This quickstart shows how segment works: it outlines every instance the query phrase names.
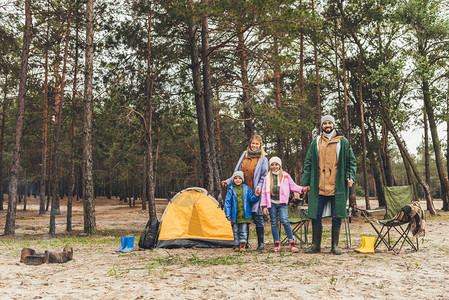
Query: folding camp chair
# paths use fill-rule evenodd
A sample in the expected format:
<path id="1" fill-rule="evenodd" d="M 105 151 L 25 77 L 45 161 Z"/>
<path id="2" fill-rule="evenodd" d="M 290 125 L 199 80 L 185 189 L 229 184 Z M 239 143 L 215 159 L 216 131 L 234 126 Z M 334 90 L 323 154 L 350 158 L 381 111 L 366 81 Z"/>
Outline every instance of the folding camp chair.
<path id="1" fill-rule="evenodd" d="M 369 219 L 369 215 L 375 212 L 384 211 L 385 209 L 369 210 L 358 209 L 362 212 L 362 215 L 371 225 L 377 234 L 376 240 L 374 246 L 374 250 L 382 243 L 388 248 L 386 249 L 399 253 L 406 241 L 411 246 L 413 250 L 418 251 L 419 247 L 417 236 L 415 244 L 409 234 L 411 227 L 409 221 L 400 221 L 393 218 L 401 211 L 401 209 L 412 202 L 414 197 L 413 186 L 395 186 L 393 187 L 384 187 L 384 190 L 386 203 L 386 212 L 382 220 Z M 392 239 L 392 233 L 398 234 L 397 240 Z M 400 245 L 399 250 L 395 249 Z"/>
<path id="2" fill-rule="evenodd" d="M 309 220 L 307 216 L 307 206 L 293 205 L 288 205 L 288 211 L 289 221 L 292 227 L 293 234 L 295 238 L 300 244 L 300 248 L 301 248 L 308 243 L 307 237 Z M 282 241 L 282 244 L 286 244 L 288 241 L 286 236 Z M 279 228 L 279 232 L 281 232 L 281 228 Z M 278 226 L 281 226 L 280 222 Z"/>

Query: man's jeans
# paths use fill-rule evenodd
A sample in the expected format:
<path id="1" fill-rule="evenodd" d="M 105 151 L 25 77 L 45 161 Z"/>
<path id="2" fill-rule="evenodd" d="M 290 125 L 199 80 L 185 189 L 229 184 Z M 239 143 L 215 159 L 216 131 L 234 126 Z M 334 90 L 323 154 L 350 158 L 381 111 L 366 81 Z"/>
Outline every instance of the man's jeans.
<path id="1" fill-rule="evenodd" d="M 232 226 L 234 238 L 234 245 L 239 245 L 239 243 L 244 242 L 246 243 L 248 238 L 249 227 L 249 223 L 233 223 Z"/>
<path id="2" fill-rule="evenodd" d="M 322 216 L 325 204 L 329 201 L 331 201 L 332 223 L 332 227 L 340 228 L 342 220 L 341 219 L 336 217 L 335 198 L 335 196 L 327 196 L 319 195 L 318 202 L 317 214 L 317 218 L 316 219 L 312 219 L 312 226 L 315 227 L 322 227 Z"/>
<path id="3" fill-rule="evenodd" d="M 280 204 L 272 203 L 270 208 L 269 209 L 270 216 L 271 220 L 271 229 L 274 242 L 275 241 L 280 241 L 279 231 L 278 226 L 278 220 L 279 222 L 278 215 L 279 215 L 280 220 L 285 230 L 287 237 L 289 241 L 294 241 L 292 229 L 290 223 L 288 219 L 288 211 L 287 204 L 283 203 L 284 204 Z"/>

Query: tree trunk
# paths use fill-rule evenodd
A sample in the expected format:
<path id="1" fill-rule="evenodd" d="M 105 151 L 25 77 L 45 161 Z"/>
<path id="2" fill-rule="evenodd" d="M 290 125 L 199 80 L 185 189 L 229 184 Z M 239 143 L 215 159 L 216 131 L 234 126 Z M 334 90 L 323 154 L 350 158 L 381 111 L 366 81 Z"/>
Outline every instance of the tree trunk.
<path id="1" fill-rule="evenodd" d="M 345 120 L 344 108 L 343 107 L 341 97 L 340 77 L 339 73 L 338 52 L 338 43 L 337 34 L 335 34 L 335 48 L 334 46 L 335 52 L 335 57 L 336 79 L 337 85 L 338 105 L 338 111 L 339 115 L 338 118 L 340 121 Z M 341 127 L 343 130 L 343 135 L 346 135 L 345 128 L 345 126 L 341 125 Z"/>
<path id="2" fill-rule="evenodd" d="M 154 81 L 157 75 L 156 70 L 152 71 L 152 42 L 151 37 L 153 12 L 151 9 L 148 15 L 147 46 L 147 79 L 146 94 L 145 117 L 145 127 L 146 149 L 146 161 L 147 165 L 146 167 L 147 173 L 146 177 L 147 183 L 147 191 L 146 198 L 148 199 L 149 219 L 156 218 L 155 189 L 154 173 L 153 150 L 152 128 L 153 114 L 154 107 L 153 106 L 153 101 Z"/>
<path id="3" fill-rule="evenodd" d="M 304 35 L 302 31 L 300 33 L 300 42 L 299 65 L 299 87 L 300 91 L 299 100 L 302 103 L 301 118 L 304 122 L 311 118 L 308 115 L 308 109 L 309 109 L 306 96 L 304 98 L 304 92 L 305 88 L 304 83 Z M 310 144 L 310 135 L 304 127 L 301 134 L 301 155 L 302 161 L 304 161 Z M 300 167 L 299 175 L 301 176 L 303 172 L 303 166 Z M 302 0 L 300 0 L 300 5 L 302 5 Z M 317 131 L 320 133 L 321 130 Z"/>
<path id="4" fill-rule="evenodd" d="M 47 196 L 46 211 L 50 210 L 49 209 L 49 206 L 52 193 L 52 191 L 51 180 L 47 180 L 46 183 L 47 192 Z M 48 169 L 49 171 L 48 178 L 52 178 L 52 161 L 50 158 L 48 161 L 49 164 Z M 49 154 L 48 156 L 51 158 L 52 156 L 52 148 L 48 146 Z M 47 132 L 48 134 L 48 131 Z"/>
<path id="5" fill-rule="evenodd" d="M 449 118 L 446 122 L 447 132 L 446 136 L 447 140 L 446 145 L 446 156 L 447 170 L 446 170 L 449 175 Z M 446 101 L 447 101 L 447 111 L 446 115 L 449 116 L 449 88 L 448 86 L 448 90 L 447 94 L 448 94 Z"/>
<path id="6" fill-rule="evenodd" d="M 0 139 L 0 210 L 4 210 L 3 204 L 4 202 L 3 179 L 3 163 L 4 141 L 4 135 L 5 131 L 6 115 L 7 98 L 8 82 L 8 72 L 6 72 L 5 76 L 4 93 L 1 116 Z"/>
<path id="7" fill-rule="evenodd" d="M 56 145 L 59 140 L 58 129 L 58 125 L 61 120 L 59 118 L 59 112 L 63 106 L 60 103 L 60 80 L 59 76 L 60 60 L 60 34 L 58 31 L 58 41 L 57 50 L 55 56 L 55 84 L 54 88 L 55 96 L 54 108 L 55 106 L 54 123 L 54 130 L 52 150 L 53 155 L 50 156 L 51 164 L 51 176 L 49 177 L 51 189 L 51 198 L 50 223 L 50 234 L 52 230 L 52 223 L 54 220 L 54 216 L 52 216 L 52 210 L 55 210 L 56 214 L 60 215 L 59 202 L 59 196 L 56 200 L 55 192 L 60 190 L 56 185 L 56 179 L 58 174 L 57 169 L 57 164 L 56 160 L 58 152 L 57 145 Z"/>
<path id="8" fill-rule="evenodd" d="M 388 130 L 386 126 L 385 122 L 383 122 L 381 131 L 382 137 L 382 152 L 381 150 L 382 156 L 383 168 L 385 173 L 386 185 L 388 186 L 392 186 L 396 185 L 392 170 L 390 157 L 388 145 Z"/>
<path id="9" fill-rule="evenodd" d="M 199 60 L 199 54 L 197 42 L 197 27 L 194 22 L 195 22 L 194 18 L 192 17 L 188 24 L 189 36 L 188 45 L 191 58 L 192 76 L 197 116 L 201 158 L 203 174 L 203 185 L 208 191 L 213 190 L 214 185 L 212 172 L 210 147 L 209 143 L 205 108 L 203 94 L 202 95 L 201 76 L 201 66 Z"/>
<path id="10" fill-rule="evenodd" d="M 44 67 L 45 71 L 44 80 L 44 88 L 43 111 L 43 118 L 42 141 L 42 151 L 40 179 L 40 202 L 39 215 L 43 215 L 46 209 L 45 206 L 45 198 L 47 170 L 47 154 L 48 132 L 48 54 L 49 32 L 49 22 L 47 22 L 46 37 L 46 41 L 47 45 L 45 48 L 45 62 Z"/>
<path id="11" fill-rule="evenodd" d="M 274 77 L 274 86 L 275 102 L 275 106 L 278 111 L 282 107 L 281 98 L 281 67 L 276 57 L 279 55 L 279 51 L 277 38 L 275 35 L 274 40 Z M 277 155 L 282 159 L 280 160 L 285 160 L 285 155 L 284 146 L 285 142 L 279 132 L 276 132 L 277 146 Z"/>
<path id="12" fill-rule="evenodd" d="M 221 138 L 220 119 L 218 116 L 218 115 L 220 112 L 220 108 L 219 95 L 217 91 L 217 99 L 216 104 L 217 102 L 216 109 L 216 114 L 217 116 L 216 121 L 217 139 L 218 152 L 218 156 L 221 157 L 222 151 Z M 220 171 L 221 173 L 221 168 Z"/>
<path id="13" fill-rule="evenodd" d="M 365 121 L 364 111 L 363 96 L 362 74 L 361 65 L 361 57 L 359 57 L 358 61 L 359 77 L 360 75 L 359 82 L 359 98 L 361 118 L 362 148 L 363 155 L 362 158 L 362 163 L 364 182 L 365 197 L 365 201 L 366 209 L 371 209 L 368 192 L 368 184 L 367 165 L 366 144 Z"/>
<path id="14" fill-rule="evenodd" d="M 370 159 L 371 167 L 376 183 L 376 188 L 379 204 L 378 206 L 386 206 L 385 196 L 383 188 L 386 184 L 385 173 L 383 169 L 382 156 L 377 133 L 375 117 L 372 117 L 372 126 L 369 127 L 372 134 L 372 139 L 375 144 L 376 151 L 378 157 L 377 161 L 374 156 L 374 151 L 368 151 L 369 159 Z M 366 123 L 369 124 L 371 123 Z"/>
<path id="15" fill-rule="evenodd" d="M 154 173 L 153 180 L 155 186 L 156 186 L 158 169 L 159 164 L 160 148 L 161 143 L 160 140 L 160 132 L 161 128 L 159 126 L 158 128 L 158 134 L 157 138 L 154 163 L 153 175 Z"/>
<path id="16" fill-rule="evenodd" d="M 428 125 L 427 114 L 424 109 L 423 116 L 424 114 L 424 121 L 423 119 L 424 125 L 424 150 L 425 170 L 425 179 L 426 183 L 430 186 L 430 154 L 429 149 L 428 130 Z"/>
<path id="17" fill-rule="evenodd" d="M 31 0 L 25 0 L 25 25 L 23 42 L 19 88 L 17 107 L 17 112 L 14 144 L 13 149 L 12 163 L 9 180 L 9 187 L 8 208 L 6 218 L 5 230 L 4 235 L 15 235 L 15 226 L 16 214 L 18 177 L 19 173 L 20 159 L 21 145 L 23 130 L 25 107 L 25 100 L 27 77 L 28 60 L 31 41 L 32 22 L 31 9 Z"/>
<path id="18" fill-rule="evenodd" d="M 148 186 L 147 179 L 147 166 L 148 168 L 147 159 L 147 155 L 145 155 L 143 161 L 142 183 L 142 210 L 146 211 L 147 207 L 146 208 L 147 200 L 147 184 Z M 146 151 L 145 152 L 146 154 Z"/>
<path id="19" fill-rule="evenodd" d="M 318 61 L 317 50 L 317 46 L 315 41 L 313 41 L 314 56 L 315 70 L 316 89 L 317 95 L 317 107 L 316 105 L 318 115 L 317 126 L 318 132 L 320 132 L 321 122 L 320 123 L 321 113 L 321 109 L 320 90 L 320 85 L 319 70 Z M 314 0 L 312 0 L 311 5 L 312 3 L 312 12 L 315 13 L 314 6 Z"/>
<path id="20" fill-rule="evenodd" d="M 132 206 L 132 198 L 131 196 L 132 194 L 130 186 L 130 178 L 129 171 L 127 171 L 127 176 L 126 187 L 127 199 L 128 199 L 127 201 L 130 209 Z"/>
<path id="21" fill-rule="evenodd" d="M 108 171 L 107 178 L 106 189 L 105 191 L 107 199 L 112 199 L 113 192 L 111 186 L 111 167 L 112 166 L 108 165 Z"/>
<path id="22" fill-rule="evenodd" d="M 412 185 L 414 188 L 414 192 L 415 200 L 417 200 L 416 185 L 415 187 L 413 176 L 414 178 L 413 173 L 410 164 L 407 158 L 406 159 L 407 154 L 403 152 L 402 148 L 400 148 L 401 157 L 402 157 L 405 170 L 406 171 L 407 185 Z"/>
<path id="23" fill-rule="evenodd" d="M 60 137 L 62 122 L 62 116 L 64 96 L 65 86 L 65 78 L 67 67 L 68 48 L 69 44 L 70 36 L 71 6 L 71 5 L 69 5 L 67 16 L 66 38 L 65 42 L 63 60 L 63 64 L 62 75 L 59 93 L 55 96 L 59 98 L 57 102 L 55 99 L 55 112 L 56 118 L 54 140 L 53 167 L 53 179 L 52 177 L 53 193 L 50 217 L 50 235 L 54 235 L 56 230 L 55 226 L 56 216 L 61 214 L 60 209 L 60 189 L 59 166 L 59 149 Z M 56 79 L 58 78 L 58 74 L 56 71 Z M 59 60 L 59 55 L 57 55 L 57 59 Z M 55 84 L 57 85 L 57 80 L 55 80 Z M 54 92 L 57 92 L 56 87 Z"/>
<path id="24" fill-rule="evenodd" d="M 133 181 L 132 187 L 133 203 L 133 207 L 137 206 L 136 205 L 136 201 L 137 195 L 135 187 L 134 180 Z"/>
<path id="25" fill-rule="evenodd" d="M 239 27 L 237 37 L 238 35 L 238 44 L 237 51 L 240 64 L 240 68 L 242 88 L 242 92 L 241 101 L 243 105 L 243 113 L 244 125 L 245 139 L 248 143 L 254 134 L 254 125 L 251 119 L 253 115 L 253 107 L 252 102 L 250 96 L 247 65 L 246 49 L 245 44 L 243 29 Z"/>
<path id="26" fill-rule="evenodd" d="M 408 162 L 411 169 L 417 180 L 422 187 L 424 191 L 427 203 L 427 206 L 431 215 L 435 215 L 436 213 L 433 203 L 433 200 L 431 196 L 430 189 L 426 182 L 422 179 L 405 146 L 399 136 L 389 117 L 387 109 L 380 94 L 377 95 L 382 106 L 382 113 L 384 120 L 385 124 L 388 129 L 392 134 L 403 156 Z"/>
<path id="27" fill-rule="evenodd" d="M 23 210 L 26 211 L 27 209 L 27 170 L 25 167 L 24 172 L 24 186 L 23 203 Z"/>
<path id="28" fill-rule="evenodd" d="M 304 35 L 302 31 L 300 33 L 300 43 L 299 62 L 299 77 L 300 101 L 304 100 L 303 99 L 304 93 Z M 300 7 L 302 4 L 302 0 L 300 0 Z"/>
<path id="29" fill-rule="evenodd" d="M 383 206 L 382 207 L 386 206 L 385 196 L 383 191 L 383 187 L 381 174 L 376 159 L 374 155 L 374 151 L 368 151 L 369 160 L 371 169 L 373 174 L 375 184 L 375 188 L 378 200 L 378 205 L 379 207 Z"/>
<path id="30" fill-rule="evenodd" d="M 93 0 L 87 0 L 86 7 L 86 38 L 85 71 L 84 94 L 83 138 L 83 193 L 84 199 L 83 203 L 84 215 L 84 232 L 88 234 L 96 234 L 95 208 L 94 203 L 94 186 L 92 168 L 92 123 L 93 103 L 92 94 L 93 60 L 93 38 L 94 34 L 93 25 L 94 16 L 93 5 Z"/>
<path id="31" fill-rule="evenodd" d="M 51 200 L 50 221 L 50 228 L 49 232 L 51 236 L 55 234 L 55 221 L 56 215 L 60 215 L 59 200 L 59 187 L 57 183 L 58 178 L 57 157 L 58 153 L 59 135 L 60 131 L 57 130 L 60 128 L 61 121 L 60 116 L 63 116 L 59 113 L 62 109 L 62 104 L 60 100 L 59 85 L 59 69 L 60 63 L 59 59 L 60 49 L 60 44 L 58 44 L 57 49 L 56 55 L 55 70 L 55 120 L 54 125 L 53 148 L 53 155 L 51 156 L 52 164 L 52 175 L 50 179 L 50 183 L 52 194 Z"/>
<path id="32" fill-rule="evenodd" d="M 67 233 L 72 231 L 72 214 L 73 198 L 75 187 L 75 152 L 76 120 L 76 105 L 77 107 L 76 99 L 77 79 L 78 69 L 78 65 L 79 47 L 78 43 L 79 35 L 79 21 L 77 17 L 78 7 L 76 7 L 75 10 L 76 33 L 75 38 L 75 44 L 74 73 L 72 89 L 72 97 L 71 102 L 72 106 L 72 112 L 70 143 L 70 163 L 69 186 L 68 199 L 67 208 L 66 229 Z"/>
<path id="33" fill-rule="evenodd" d="M 345 48 L 344 39 L 342 36 L 342 63 L 343 83 L 344 95 L 343 99 L 344 99 L 343 105 L 344 111 L 344 119 L 345 135 L 348 140 L 350 140 L 349 127 L 348 105 L 348 99 L 347 80 L 346 75 L 345 54 Z"/>
<path id="34" fill-rule="evenodd" d="M 345 130 L 346 138 L 348 139 L 349 143 L 351 143 L 350 132 L 349 122 L 348 109 L 348 96 L 347 83 L 346 74 L 345 51 L 345 45 L 344 38 L 343 34 L 341 38 L 342 48 L 342 68 L 343 76 L 344 98 L 344 102 L 345 126 Z M 349 205 L 352 209 L 352 210 L 355 214 L 357 211 L 357 206 L 355 194 L 355 185 L 353 185 L 349 190 Z"/>
<path id="35" fill-rule="evenodd" d="M 76 199 L 78 202 L 80 197 L 84 199 L 84 195 L 83 194 L 84 192 L 83 187 L 84 183 L 83 178 L 83 166 L 82 164 L 80 168 L 78 165 L 78 176 L 77 183 L 77 193 L 76 191 L 77 199 Z"/>
<path id="36" fill-rule="evenodd" d="M 210 190 L 208 190 L 217 200 L 221 201 L 222 199 L 218 159 L 218 151 L 216 143 L 214 127 L 213 99 L 211 81 L 210 60 L 209 33 L 208 18 L 206 15 L 202 21 L 202 28 L 201 35 L 202 39 L 203 85 L 204 103 L 208 136 L 210 151 L 211 174 L 213 179 L 213 184 Z"/>
<path id="37" fill-rule="evenodd" d="M 444 167 L 442 156 L 442 152 L 440 142 L 438 135 L 438 131 L 434 114 L 433 108 L 431 103 L 430 94 L 430 89 L 429 84 L 426 80 L 422 80 L 422 88 L 424 99 L 424 105 L 428 118 L 429 125 L 432 139 L 433 146 L 435 154 L 435 159 L 440 182 L 441 188 L 441 194 L 443 202 L 443 210 L 448 212 L 449 208 L 449 199 L 448 190 L 449 186 L 448 179 Z"/>

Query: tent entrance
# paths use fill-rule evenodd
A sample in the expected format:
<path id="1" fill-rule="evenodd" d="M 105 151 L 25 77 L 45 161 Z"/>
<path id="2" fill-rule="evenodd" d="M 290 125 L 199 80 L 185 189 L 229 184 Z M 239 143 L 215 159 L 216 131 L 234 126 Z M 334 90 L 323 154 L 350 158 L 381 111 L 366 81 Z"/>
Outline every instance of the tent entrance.
<path id="1" fill-rule="evenodd" d="M 200 218 L 196 204 L 196 202 L 193 202 L 193 206 L 192 213 L 189 224 L 188 229 L 188 235 L 195 236 L 205 236 L 204 232 L 203 231 L 201 222 Z"/>

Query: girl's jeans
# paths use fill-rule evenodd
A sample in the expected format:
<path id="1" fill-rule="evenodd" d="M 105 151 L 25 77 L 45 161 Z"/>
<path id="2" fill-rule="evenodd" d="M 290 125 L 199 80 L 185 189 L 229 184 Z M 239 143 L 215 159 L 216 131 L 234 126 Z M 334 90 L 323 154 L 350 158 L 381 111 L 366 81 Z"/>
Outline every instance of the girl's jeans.
<path id="1" fill-rule="evenodd" d="M 281 222 L 285 230 L 287 237 L 289 241 L 294 241 L 292 229 L 290 223 L 288 219 L 288 211 L 287 204 L 283 203 L 281 204 L 271 203 L 271 208 L 269 208 L 269 210 L 271 221 L 271 229 L 274 242 L 275 241 L 280 241 L 279 231 L 278 226 L 278 213 Z"/>
<path id="2" fill-rule="evenodd" d="M 317 214 L 317 218 L 316 219 L 312 219 L 312 226 L 315 227 L 322 227 L 322 216 L 324 208 L 326 202 L 331 201 L 332 221 L 332 227 L 340 228 L 342 220 L 341 219 L 336 217 L 335 200 L 335 196 L 327 196 L 319 195 L 318 202 Z"/>
<path id="3" fill-rule="evenodd" d="M 249 223 L 233 223 L 232 226 L 234 238 L 234 245 L 239 245 L 239 243 L 244 242 L 246 243 L 248 238 L 249 227 Z"/>

